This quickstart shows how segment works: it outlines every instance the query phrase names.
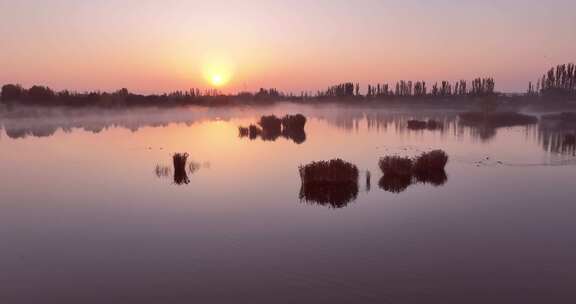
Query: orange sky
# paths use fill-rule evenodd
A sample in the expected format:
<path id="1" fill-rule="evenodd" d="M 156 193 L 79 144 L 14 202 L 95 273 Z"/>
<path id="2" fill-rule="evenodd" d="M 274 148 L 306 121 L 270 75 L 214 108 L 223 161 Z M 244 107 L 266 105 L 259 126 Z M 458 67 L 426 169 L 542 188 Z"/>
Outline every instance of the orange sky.
<path id="1" fill-rule="evenodd" d="M 260 87 L 275 87 L 286 91 L 315 90 L 341 81 L 370 82 L 392 82 L 402 79 L 434 81 L 439 80 L 471 79 L 476 76 L 492 76 L 496 78 L 497 89 L 504 91 L 524 91 L 529 80 L 534 80 L 549 67 L 556 64 L 576 61 L 576 2 L 560 0 L 540 1 L 427 1 L 233 1 L 214 3 L 203 1 L 101 1 L 0 1 L 0 83 L 45 84 L 57 89 L 92 90 L 113 90 L 124 87 L 136 92 L 148 93 L 210 86 L 209 80 L 216 72 L 229 80 L 222 90 L 230 92 L 246 89 L 255 90 Z"/>

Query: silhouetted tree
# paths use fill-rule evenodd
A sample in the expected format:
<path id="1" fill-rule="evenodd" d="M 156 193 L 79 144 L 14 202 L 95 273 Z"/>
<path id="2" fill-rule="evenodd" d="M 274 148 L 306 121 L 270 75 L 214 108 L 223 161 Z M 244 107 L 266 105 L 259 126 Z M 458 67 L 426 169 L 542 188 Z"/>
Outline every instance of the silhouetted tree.
<path id="1" fill-rule="evenodd" d="M 349 97 L 354 96 L 356 91 L 356 95 L 360 94 L 359 93 L 359 84 L 354 85 L 353 83 L 349 82 L 348 82 L 329 87 L 325 92 L 320 92 L 318 97 Z"/>
<path id="2" fill-rule="evenodd" d="M 576 96 L 576 68 L 574 64 L 570 63 L 571 64 L 564 64 L 556 66 L 556 68 L 552 68 L 544 75 L 540 81 L 540 92 L 542 95 L 553 96 Z"/>
<path id="3" fill-rule="evenodd" d="M 472 84 L 472 88 L 470 92 L 469 91 L 469 95 L 476 96 L 483 96 L 492 95 L 494 94 L 495 82 L 493 78 L 477 78 L 473 80 Z"/>
<path id="4" fill-rule="evenodd" d="M 9 84 L 5 84 L 7 85 L 2 86 L 1 95 L 1 100 L 5 102 L 9 101 L 18 100 L 23 97 L 25 90 L 19 85 Z"/>
<path id="5" fill-rule="evenodd" d="M 37 104 L 49 104 L 55 96 L 55 94 L 50 88 L 42 86 L 33 86 L 28 90 L 27 95 L 27 100 L 32 103 Z"/>

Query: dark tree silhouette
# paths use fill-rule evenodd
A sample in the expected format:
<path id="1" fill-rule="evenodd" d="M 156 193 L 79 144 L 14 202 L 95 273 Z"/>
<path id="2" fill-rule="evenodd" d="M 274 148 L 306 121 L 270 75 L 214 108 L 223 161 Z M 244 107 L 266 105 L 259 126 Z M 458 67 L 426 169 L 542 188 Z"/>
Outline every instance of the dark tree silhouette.
<path id="1" fill-rule="evenodd" d="M 5 102 L 18 100 L 23 97 L 25 90 L 19 85 L 7 84 L 3 86 L 2 85 L 1 96 L 0 94 L 1 100 Z"/>
<path id="2" fill-rule="evenodd" d="M 473 96 L 483 96 L 492 95 L 494 94 L 495 82 L 493 78 L 476 78 L 472 83 L 472 88 L 469 94 Z"/>
<path id="3" fill-rule="evenodd" d="M 50 88 L 42 86 L 33 86 L 28 90 L 27 95 L 27 99 L 30 103 L 37 104 L 50 104 L 55 97 L 56 96 L 55 94 Z"/>
<path id="4" fill-rule="evenodd" d="M 328 88 L 323 92 L 319 92 L 318 97 L 350 97 L 355 96 L 355 91 L 357 96 L 359 92 L 359 84 L 354 85 L 353 83 L 349 82 L 346 83 L 344 83 L 332 86 Z"/>
<path id="5" fill-rule="evenodd" d="M 286 94 L 274 88 L 266 89 L 262 88 L 255 93 L 243 91 L 235 95 L 226 95 L 216 89 L 201 90 L 196 88 L 157 95 L 145 95 L 135 94 L 124 88 L 111 93 L 97 91 L 80 93 L 68 91 L 55 92 L 44 86 L 34 86 L 27 90 L 17 85 L 9 84 L 3 86 L 1 98 L 4 102 L 11 101 L 18 103 L 51 106 L 91 106 L 114 107 L 143 106 L 205 105 L 210 106 L 239 103 L 262 102 L 272 102 L 282 100 L 287 100 L 307 102 L 311 100 L 319 100 L 331 98 L 341 98 L 347 101 L 358 101 L 362 100 L 359 83 L 346 82 L 328 87 L 325 91 L 319 90 L 314 93 L 302 90 L 299 95 L 291 93 Z M 466 81 L 461 80 L 452 84 L 447 81 L 435 83 L 429 91 L 426 82 L 422 81 L 401 80 L 392 85 L 385 83 L 369 84 L 365 95 L 366 99 L 419 98 L 440 98 L 444 99 L 456 96 L 482 96 L 495 95 L 494 89 L 495 83 L 492 78 L 477 78 L 472 83 L 472 89 L 468 89 Z M 575 82 L 574 65 L 563 65 L 545 75 L 538 83 L 536 91 L 549 93 L 558 91 L 574 93 Z M 529 91 L 534 90 L 531 84 Z"/>
<path id="6" fill-rule="evenodd" d="M 540 93 L 545 96 L 576 96 L 576 68 L 574 64 L 570 63 L 571 64 L 564 64 L 556 66 L 556 68 L 552 68 L 546 73 L 542 77 L 539 81 L 540 87 Z"/>

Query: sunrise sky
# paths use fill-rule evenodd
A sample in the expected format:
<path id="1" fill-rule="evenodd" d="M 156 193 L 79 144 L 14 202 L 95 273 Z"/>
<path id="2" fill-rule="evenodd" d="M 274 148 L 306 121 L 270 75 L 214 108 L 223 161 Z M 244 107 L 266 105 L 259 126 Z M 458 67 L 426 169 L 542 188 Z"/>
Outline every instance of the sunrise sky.
<path id="1" fill-rule="evenodd" d="M 446 0 L 314 1 L 145 1 L 24 0 L 18 1 L 0 0 L 0 83 L 43 84 L 57 89 L 92 90 L 114 90 L 125 86 L 134 92 L 151 93 L 196 87 L 205 88 L 218 82 L 224 91 L 255 90 L 260 87 L 275 87 L 287 91 L 313 90 L 346 80 L 363 83 L 392 82 L 401 79 L 434 81 L 443 80 L 471 79 L 476 76 L 492 76 L 496 78 L 497 89 L 503 91 L 525 91 L 528 81 L 535 79 L 552 65 L 576 61 L 576 0 L 554 0 L 542 1 L 516 0 L 450 1 Z"/>

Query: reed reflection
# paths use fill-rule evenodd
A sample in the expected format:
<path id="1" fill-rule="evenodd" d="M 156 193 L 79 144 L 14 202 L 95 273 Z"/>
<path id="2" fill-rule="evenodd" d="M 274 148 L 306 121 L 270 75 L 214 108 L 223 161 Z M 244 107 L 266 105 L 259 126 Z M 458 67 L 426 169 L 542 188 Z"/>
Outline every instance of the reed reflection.
<path id="1" fill-rule="evenodd" d="M 323 161 L 313 162 L 304 166 L 299 166 L 299 172 L 301 179 L 301 186 L 299 196 L 300 200 L 312 204 L 316 204 L 333 208 L 342 208 L 346 206 L 357 198 L 359 189 L 358 184 L 359 172 L 357 166 L 339 159 L 334 159 L 329 161 Z"/>

